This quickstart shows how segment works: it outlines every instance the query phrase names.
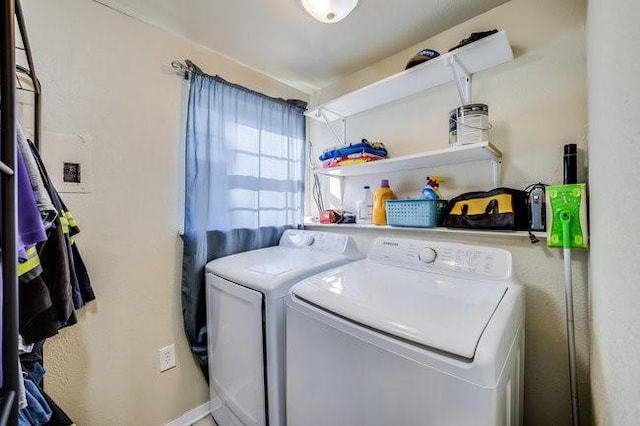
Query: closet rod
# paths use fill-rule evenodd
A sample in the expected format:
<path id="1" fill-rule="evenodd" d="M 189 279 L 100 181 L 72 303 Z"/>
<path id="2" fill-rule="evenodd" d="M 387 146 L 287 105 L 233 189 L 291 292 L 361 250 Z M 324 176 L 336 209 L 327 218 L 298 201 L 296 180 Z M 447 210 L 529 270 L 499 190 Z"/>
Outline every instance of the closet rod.
<path id="1" fill-rule="evenodd" d="M 22 83 L 21 79 L 17 74 L 16 78 L 17 84 L 17 90 L 19 90 L 36 94 L 36 90 L 34 86 L 34 88 L 30 88 L 24 87 Z M 31 77 L 28 69 L 20 65 L 17 65 L 16 68 L 18 74 L 25 74 L 30 79 Z"/>
<path id="2" fill-rule="evenodd" d="M 17 175 L 1 175 L 2 197 L 2 228 L 1 232 L 3 292 L 2 310 L 2 337 L 3 341 L 2 354 L 3 383 L 2 394 L 8 403 L 11 393 L 18 390 L 18 296 L 17 276 L 16 207 Z M 7 0 L 0 3 L 0 70 L 0 109 L 2 113 L 0 117 L 0 161 L 14 171 L 16 163 L 16 74 L 15 51 L 15 32 L 14 15 L 16 11 L 14 0 Z M 13 425 L 17 424 L 17 401 L 13 398 L 7 424 Z"/>
<path id="3" fill-rule="evenodd" d="M 28 68 L 25 73 L 29 76 L 32 81 L 34 89 L 34 137 L 33 141 L 37 149 L 40 149 L 41 123 L 41 88 L 40 83 L 36 75 L 30 42 L 27 34 L 23 11 L 20 0 L 15 0 L 15 14 L 19 29 L 23 47 L 27 58 Z M 24 67 L 20 67 L 19 71 L 24 72 Z"/>

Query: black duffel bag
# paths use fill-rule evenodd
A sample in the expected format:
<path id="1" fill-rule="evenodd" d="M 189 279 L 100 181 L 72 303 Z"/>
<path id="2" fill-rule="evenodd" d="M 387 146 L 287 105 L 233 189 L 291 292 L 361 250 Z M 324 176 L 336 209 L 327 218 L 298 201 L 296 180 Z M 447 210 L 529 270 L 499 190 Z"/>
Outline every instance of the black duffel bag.
<path id="1" fill-rule="evenodd" d="M 442 226 L 454 228 L 505 230 L 529 230 L 529 221 L 526 200 L 526 191 L 509 188 L 496 188 L 489 191 L 481 191 L 465 193 L 449 200 L 442 213 Z"/>

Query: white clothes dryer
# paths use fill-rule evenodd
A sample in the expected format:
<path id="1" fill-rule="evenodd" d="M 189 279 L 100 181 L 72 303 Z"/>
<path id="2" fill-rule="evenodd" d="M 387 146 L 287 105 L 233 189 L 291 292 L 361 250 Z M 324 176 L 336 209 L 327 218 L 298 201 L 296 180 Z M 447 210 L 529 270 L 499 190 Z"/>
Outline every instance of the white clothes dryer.
<path id="1" fill-rule="evenodd" d="M 319 272 L 364 257 L 358 253 L 354 240 L 346 235 L 302 230 L 287 230 L 283 234 L 277 246 L 232 255 L 209 262 L 206 267 L 208 346 L 212 415 L 219 426 L 235 425 L 278 426 L 285 424 L 284 360 L 285 350 L 285 300 L 292 285 L 304 278 Z"/>
<path id="2" fill-rule="evenodd" d="M 509 426 L 522 424 L 524 345 L 524 304 L 523 289 L 512 276 L 512 259 L 509 252 L 502 249 L 453 243 L 389 238 L 377 238 L 367 258 L 310 277 L 293 286 L 287 304 L 287 420 L 289 426 L 384 426 L 393 425 L 466 426 Z"/>

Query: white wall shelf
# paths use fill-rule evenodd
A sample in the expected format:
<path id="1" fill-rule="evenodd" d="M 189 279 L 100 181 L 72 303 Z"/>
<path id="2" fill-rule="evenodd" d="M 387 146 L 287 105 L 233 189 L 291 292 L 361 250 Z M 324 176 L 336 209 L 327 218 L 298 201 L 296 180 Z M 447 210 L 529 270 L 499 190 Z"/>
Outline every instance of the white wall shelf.
<path id="1" fill-rule="evenodd" d="M 470 76 L 475 73 L 513 60 L 513 53 L 505 31 L 503 30 L 416 66 L 334 99 L 309 110 L 305 114 L 310 118 L 329 122 L 348 117 L 359 113 L 429 89 L 451 81 L 455 81 L 457 77 L 466 76 L 466 87 L 461 88 L 461 97 L 468 98 L 466 103 L 470 103 Z M 468 96 L 462 96 L 465 89 Z"/>
<path id="2" fill-rule="evenodd" d="M 494 186 L 498 186 L 499 178 L 499 166 L 502 155 L 499 149 L 489 142 L 478 143 L 408 155 L 341 167 L 329 168 L 314 168 L 314 173 L 338 177 L 388 173 L 396 171 L 404 171 L 477 161 L 491 160 Z"/>
<path id="3" fill-rule="evenodd" d="M 454 229 L 441 227 L 429 228 L 400 227 L 390 226 L 382 226 L 366 224 L 325 224 L 305 222 L 304 226 L 306 229 L 319 230 L 321 231 L 329 229 L 334 230 L 344 229 L 361 230 L 375 230 L 381 232 L 405 232 L 414 234 L 419 233 L 429 233 L 452 234 L 475 236 L 483 236 L 503 238 L 529 238 L 529 231 L 486 230 L 460 229 Z M 542 240 L 547 238 L 547 232 L 532 232 L 533 235 Z"/>

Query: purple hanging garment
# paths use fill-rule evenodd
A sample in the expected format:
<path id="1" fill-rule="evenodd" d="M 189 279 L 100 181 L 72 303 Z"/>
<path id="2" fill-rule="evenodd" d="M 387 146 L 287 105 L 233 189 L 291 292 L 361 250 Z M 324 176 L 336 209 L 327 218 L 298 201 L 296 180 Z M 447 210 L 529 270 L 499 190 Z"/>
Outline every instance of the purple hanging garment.
<path id="1" fill-rule="evenodd" d="M 27 171 L 20 150 L 17 150 L 17 192 L 18 234 L 18 256 L 22 261 L 27 259 L 25 249 L 31 247 L 40 242 L 46 241 L 47 239 L 40 212 L 37 206 Z"/>

